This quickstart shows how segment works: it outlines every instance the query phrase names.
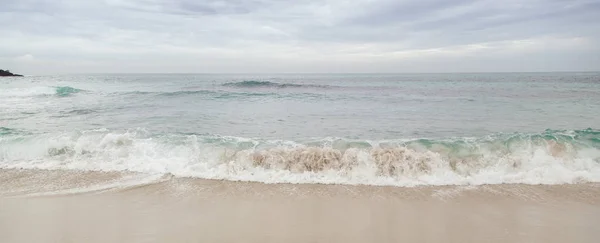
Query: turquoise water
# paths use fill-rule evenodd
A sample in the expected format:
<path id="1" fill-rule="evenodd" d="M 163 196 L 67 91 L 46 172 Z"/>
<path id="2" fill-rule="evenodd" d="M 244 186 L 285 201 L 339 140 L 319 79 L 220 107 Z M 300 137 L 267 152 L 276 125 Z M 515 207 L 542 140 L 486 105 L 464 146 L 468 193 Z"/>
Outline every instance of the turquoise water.
<path id="1" fill-rule="evenodd" d="M 206 75 L 202 74 L 86 75 L 40 76 L 0 79 L 0 166 L 8 168 L 31 168 L 138 171 L 148 173 L 170 173 L 183 176 L 273 182 L 372 184 L 408 185 L 427 184 L 546 183 L 570 183 L 580 181 L 594 181 L 599 178 L 600 118 L 600 73 L 503 73 L 499 74 L 366 74 Z"/>

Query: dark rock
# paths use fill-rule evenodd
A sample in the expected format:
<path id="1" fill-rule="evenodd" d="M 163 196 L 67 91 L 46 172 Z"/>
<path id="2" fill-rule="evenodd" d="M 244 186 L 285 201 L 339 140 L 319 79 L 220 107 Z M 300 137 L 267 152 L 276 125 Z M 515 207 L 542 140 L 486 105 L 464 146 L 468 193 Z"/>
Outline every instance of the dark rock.
<path id="1" fill-rule="evenodd" d="M 4 70 L 0 69 L 0 76 L 17 76 L 22 77 L 22 75 L 16 74 L 11 73 L 9 70 Z"/>

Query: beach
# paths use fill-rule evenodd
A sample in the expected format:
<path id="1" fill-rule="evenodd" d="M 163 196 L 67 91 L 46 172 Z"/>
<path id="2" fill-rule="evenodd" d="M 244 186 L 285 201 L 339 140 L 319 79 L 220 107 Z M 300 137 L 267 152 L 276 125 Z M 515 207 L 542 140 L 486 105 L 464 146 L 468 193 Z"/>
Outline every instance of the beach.
<path id="1" fill-rule="evenodd" d="M 600 132 L 598 73 L 474 73 L 470 74 L 259 74 L 255 75 L 201 74 L 120 74 L 29 76 L 0 82 L 0 243 L 41 242 L 388 242 L 596 242 L 600 235 Z"/>
<path id="2" fill-rule="evenodd" d="M 472 186 L 425 186 L 406 188 L 379 186 L 326 185 L 308 184 L 270 184 L 182 178 L 164 176 L 154 181 L 140 184 L 127 184 L 128 174 L 116 173 L 29 170 L 1 170 L 2 192 L 0 202 L 0 242 L 11 242 L 398 242 L 402 241 L 417 242 L 595 242 L 600 235 L 600 227 L 597 223 L 600 215 L 600 183 L 590 183 L 570 185 L 496 185 Z"/>
<path id="3" fill-rule="evenodd" d="M 0 0 L 0 237 L 0 243 L 176 243 L 180 242 L 225 243 L 390 243 L 402 242 L 461 243 L 596 243 L 600 241 L 600 0 L 479 1 L 417 0 L 290 1 L 258 0 L 120 0 L 82 1 Z"/>

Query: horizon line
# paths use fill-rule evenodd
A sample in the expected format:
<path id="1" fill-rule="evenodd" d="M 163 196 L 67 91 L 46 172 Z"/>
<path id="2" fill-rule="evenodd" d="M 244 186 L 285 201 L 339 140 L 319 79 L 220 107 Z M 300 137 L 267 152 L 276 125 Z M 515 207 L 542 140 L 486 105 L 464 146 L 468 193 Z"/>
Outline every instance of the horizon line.
<path id="1" fill-rule="evenodd" d="M 25 76 L 37 76 L 60 75 L 134 75 L 142 75 L 146 74 L 163 75 L 241 75 L 264 75 L 266 74 L 275 75 L 310 74 L 315 75 L 338 75 L 342 74 L 357 75 L 371 75 L 375 74 L 390 75 L 397 75 L 402 74 L 406 75 L 415 74 L 515 74 L 524 73 L 522 74 L 531 73 L 600 73 L 600 70 L 596 71 L 495 71 L 485 72 L 487 71 L 479 72 L 238 72 L 227 73 L 223 72 L 100 72 L 78 73 L 57 73 L 49 74 L 51 73 L 43 74 L 21 74 Z"/>

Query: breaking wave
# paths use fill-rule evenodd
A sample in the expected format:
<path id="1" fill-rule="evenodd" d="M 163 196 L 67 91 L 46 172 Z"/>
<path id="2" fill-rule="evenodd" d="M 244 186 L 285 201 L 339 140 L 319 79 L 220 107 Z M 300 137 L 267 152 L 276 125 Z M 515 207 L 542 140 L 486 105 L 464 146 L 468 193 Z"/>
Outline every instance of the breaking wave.
<path id="1" fill-rule="evenodd" d="M 55 134 L 31 135 L 12 132 L 4 133 L 0 136 L 0 168 L 26 168 L 104 171 L 130 171 L 146 173 L 167 173 L 182 177 L 252 181 L 268 183 L 310 183 L 408 186 L 425 185 L 468 185 L 514 183 L 537 184 L 555 184 L 589 182 L 600 182 L 600 131 L 591 129 L 573 131 L 547 131 L 537 134 L 498 134 L 480 138 L 421 139 L 375 141 L 328 138 L 311 141 L 266 140 L 208 135 L 151 134 L 143 130 L 133 130 L 125 132 L 111 132 L 107 130 L 100 130 Z"/>

